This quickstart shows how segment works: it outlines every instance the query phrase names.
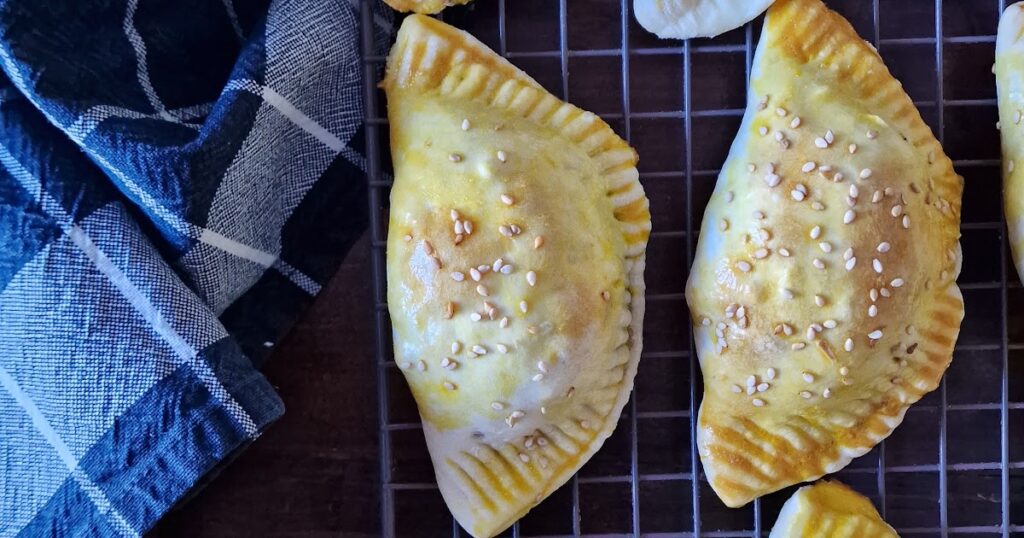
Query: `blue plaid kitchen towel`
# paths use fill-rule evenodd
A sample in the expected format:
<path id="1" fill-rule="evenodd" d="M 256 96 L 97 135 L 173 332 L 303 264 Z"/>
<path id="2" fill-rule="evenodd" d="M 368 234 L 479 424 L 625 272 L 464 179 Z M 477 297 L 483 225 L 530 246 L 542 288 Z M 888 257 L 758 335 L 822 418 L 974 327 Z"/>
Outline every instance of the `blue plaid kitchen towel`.
<path id="1" fill-rule="evenodd" d="M 76 536 L 141 535 L 223 461 L 253 440 L 284 411 L 281 400 L 257 368 L 303 306 L 317 293 L 361 231 L 367 218 L 362 125 L 361 0 L 0 0 L 0 335 L 0 536 Z M 388 35 L 390 15 L 374 1 L 367 16 Z"/>

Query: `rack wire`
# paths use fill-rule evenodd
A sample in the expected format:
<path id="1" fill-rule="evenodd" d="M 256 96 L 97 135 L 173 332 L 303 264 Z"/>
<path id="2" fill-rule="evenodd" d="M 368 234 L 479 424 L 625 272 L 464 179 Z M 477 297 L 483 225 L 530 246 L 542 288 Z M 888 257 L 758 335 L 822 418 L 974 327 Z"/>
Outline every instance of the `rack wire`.
<path id="1" fill-rule="evenodd" d="M 641 154 L 641 178 L 651 200 L 655 227 L 649 247 L 646 342 L 635 390 L 614 434 L 579 474 L 506 532 L 506 536 L 668 536 L 765 537 L 792 488 L 764 497 L 741 509 L 728 509 L 715 497 L 701 471 L 696 448 L 696 413 L 703 392 L 683 292 L 705 204 L 743 113 L 746 87 L 761 19 L 714 40 L 658 41 L 633 21 L 629 0 L 512 0 L 477 0 L 468 6 L 445 10 L 444 20 L 466 29 L 526 71 L 554 94 L 601 115 Z M 835 476 L 868 496 L 902 536 L 1024 536 L 1024 292 L 1009 261 L 1002 215 L 996 104 L 992 67 L 997 20 L 1008 0 L 825 0 L 873 43 L 907 90 L 966 180 L 963 217 L 964 268 L 960 280 L 967 312 L 951 369 L 939 389 L 911 408 L 902 426 L 887 440 Z M 448 514 L 434 480 L 415 406 L 392 358 L 390 328 L 386 305 L 385 246 L 390 180 L 386 113 L 375 84 L 385 59 L 372 53 L 377 31 L 368 0 L 362 0 L 367 152 L 379 416 L 381 534 L 385 536 L 467 536 Z"/>

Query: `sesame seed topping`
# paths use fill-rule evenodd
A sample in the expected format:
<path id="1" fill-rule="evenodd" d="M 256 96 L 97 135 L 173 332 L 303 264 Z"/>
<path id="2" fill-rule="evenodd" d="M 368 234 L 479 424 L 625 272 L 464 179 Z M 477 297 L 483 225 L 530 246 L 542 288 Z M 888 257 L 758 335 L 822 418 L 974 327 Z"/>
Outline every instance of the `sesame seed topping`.
<path id="1" fill-rule="evenodd" d="M 798 128 L 801 125 L 802 121 L 800 117 L 794 117 L 792 121 L 790 123 L 790 127 L 794 129 Z"/>
<path id="2" fill-rule="evenodd" d="M 510 227 L 506 225 L 500 225 L 499 227 L 499 231 L 503 236 L 510 237 L 512 236 L 512 232 Z"/>
<path id="3" fill-rule="evenodd" d="M 819 246 L 822 251 L 826 253 L 830 253 L 832 250 L 832 245 L 828 242 L 822 242 L 818 244 L 820 245 Z"/>
<path id="4" fill-rule="evenodd" d="M 786 299 L 793 299 L 794 297 L 794 293 L 790 290 L 787 288 L 782 288 L 780 291 L 781 295 Z"/>
<path id="5" fill-rule="evenodd" d="M 847 271 L 851 271 L 856 265 L 857 259 L 856 257 L 851 257 L 850 259 L 846 261 L 845 267 Z"/>
<path id="6" fill-rule="evenodd" d="M 813 266 L 819 269 L 825 269 L 825 263 L 821 260 L 817 258 L 815 258 L 812 262 Z"/>
<path id="7" fill-rule="evenodd" d="M 792 326 L 784 323 L 782 326 L 783 333 L 787 336 L 791 336 L 793 334 L 794 330 Z"/>
<path id="8" fill-rule="evenodd" d="M 504 317 L 500 320 L 499 324 L 501 328 L 506 328 L 509 324 L 509 319 L 508 317 Z"/>
<path id="9" fill-rule="evenodd" d="M 841 375 L 845 376 L 849 374 L 849 368 L 845 366 L 844 366 L 839 369 L 840 376 Z"/>
<path id="10" fill-rule="evenodd" d="M 500 270 L 501 273 L 506 275 L 512 273 L 514 267 L 510 264 L 506 264 L 501 267 Z"/>
<path id="11" fill-rule="evenodd" d="M 609 291 L 605 290 L 601 292 L 601 296 L 604 301 L 606 302 L 610 301 L 611 295 Z"/>
<path id="12" fill-rule="evenodd" d="M 537 236 L 534 241 L 534 249 L 540 249 L 544 244 L 544 240 L 543 236 Z"/>
<path id="13" fill-rule="evenodd" d="M 835 329 L 837 325 L 837 321 L 833 319 L 830 319 L 823 322 L 823 324 L 824 328 L 831 329 Z"/>
<path id="14" fill-rule="evenodd" d="M 811 204 L 812 209 L 819 211 L 823 210 L 826 208 L 825 207 L 821 202 L 815 201 Z"/>
<path id="15" fill-rule="evenodd" d="M 806 336 L 808 340 L 814 340 L 817 336 L 817 331 L 814 330 L 814 327 L 808 327 L 807 331 L 806 332 Z"/>
<path id="16" fill-rule="evenodd" d="M 854 342 L 851 338 L 847 338 L 844 344 L 844 347 L 845 351 L 850 352 L 853 350 L 854 346 Z"/>
<path id="17" fill-rule="evenodd" d="M 410 369 L 412 367 L 412 363 L 408 361 L 405 361 L 400 364 L 401 369 L 406 370 Z"/>
<path id="18" fill-rule="evenodd" d="M 745 273 L 750 271 L 752 268 L 751 264 L 745 261 L 740 261 L 736 263 L 736 268 Z"/>
<path id="19" fill-rule="evenodd" d="M 903 209 L 902 205 L 897 204 L 892 207 L 891 212 L 892 216 L 894 217 L 898 217 L 902 215 Z"/>
<path id="20" fill-rule="evenodd" d="M 876 317 L 878 312 L 877 307 L 875 304 L 871 304 L 868 309 L 868 313 L 869 317 Z"/>
<path id="21" fill-rule="evenodd" d="M 830 388 L 825 388 L 823 392 L 822 391 L 822 396 L 827 399 L 831 397 L 832 392 Z"/>
<path id="22" fill-rule="evenodd" d="M 805 348 L 806 344 L 803 342 L 798 342 L 791 345 L 791 349 L 794 350 L 801 350 Z"/>
<path id="23" fill-rule="evenodd" d="M 527 272 L 526 275 L 526 279 L 528 283 L 531 287 L 535 286 L 537 281 L 537 276 L 535 272 L 535 271 L 530 270 L 532 271 Z"/>
<path id="24" fill-rule="evenodd" d="M 778 250 L 779 254 L 784 257 L 789 257 L 791 252 L 787 249 L 783 247 Z"/>
<path id="25" fill-rule="evenodd" d="M 812 398 L 813 394 L 811 392 L 807 391 L 802 391 L 798 394 L 803 398 L 808 399 Z"/>
<path id="26" fill-rule="evenodd" d="M 466 234 L 472 234 L 473 226 L 472 222 L 468 220 L 464 220 L 463 223 L 464 229 Z"/>
<path id="27" fill-rule="evenodd" d="M 738 394 L 743 392 L 743 388 L 738 385 L 734 384 L 731 387 L 731 391 Z"/>
<path id="28" fill-rule="evenodd" d="M 766 258 L 769 254 L 769 250 L 764 248 L 760 248 L 753 253 L 753 257 L 756 259 L 762 259 Z"/>
<path id="29" fill-rule="evenodd" d="M 859 189 L 857 185 L 855 184 L 851 184 L 849 190 L 849 196 L 852 198 L 858 198 L 859 196 Z"/>
<path id="30" fill-rule="evenodd" d="M 463 119 L 461 125 L 462 130 L 467 132 L 470 128 L 470 123 L 468 119 Z"/>
<path id="31" fill-rule="evenodd" d="M 1015 112 L 1014 117 L 1014 124 L 1020 124 L 1020 123 L 1022 119 L 1022 112 L 1018 110 L 1018 111 Z"/>
<path id="32" fill-rule="evenodd" d="M 487 349 L 480 345 L 474 345 L 471 349 L 473 353 L 477 354 L 478 355 L 484 355 L 487 353 Z"/>
<path id="33" fill-rule="evenodd" d="M 422 372 L 426 370 L 427 369 L 427 365 L 424 360 L 419 360 L 417 363 L 417 370 L 421 371 Z"/>
<path id="34" fill-rule="evenodd" d="M 873 173 L 871 169 L 869 168 L 865 168 L 860 171 L 859 176 L 862 179 L 867 179 L 871 177 Z"/>
<path id="35" fill-rule="evenodd" d="M 813 239 L 817 239 L 819 238 L 821 234 L 821 230 L 820 226 L 815 226 L 811 229 L 810 233 L 810 237 Z"/>
<path id="36" fill-rule="evenodd" d="M 881 289 L 880 287 L 880 292 L 881 296 L 887 298 L 891 297 L 891 292 L 888 288 L 884 287 L 882 287 Z"/>
<path id="37" fill-rule="evenodd" d="M 489 292 L 485 285 L 481 285 L 483 284 L 476 286 L 476 290 L 479 295 L 484 296 L 484 297 L 489 296 Z"/>
<path id="38" fill-rule="evenodd" d="M 524 463 L 528 463 L 530 460 L 530 458 L 527 454 L 523 453 L 519 453 L 518 456 L 520 460 Z"/>
<path id="39" fill-rule="evenodd" d="M 899 288 L 903 286 L 905 282 L 902 278 L 894 278 L 890 283 L 890 285 L 894 288 Z"/>
<path id="40" fill-rule="evenodd" d="M 869 140 L 873 140 L 877 138 L 878 134 L 876 131 L 870 130 L 868 131 L 867 131 L 866 135 Z"/>
<path id="41" fill-rule="evenodd" d="M 885 253 L 889 251 L 891 247 L 890 243 L 886 242 L 881 242 L 877 247 L 877 251 L 881 253 Z"/>
<path id="42" fill-rule="evenodd" d="M 723 218 L 720 222 L 719 227 L 721 231 L 727 231 L 729 228 L 729 222 L 728 220 Z"/>
<path id="43" fill-rule="evenodd" d="M 496 153 L 496 156 L 499 161 L 503 163 L 507 161 L 507 156 L 506 152 L 502 150 L 498 150 Z"/>
<path id="44" fill-rule="evenodd" d="M 825 298 L 820 295 L 815 295 L 815 299 L 814 297 L 815 302 L 818 307 L 823 307 L 825 304 Z"/>
<path id="45" fill-rule="evenodd" d="M 442 359 L 440 363 L 441 367 L 445 368 L 449 368 L 454 363 L 450 358 L 446 357 Z"/>
<path id="46" fill-rule="evenodd" d="M 451 382 L 446 380 L 443 384 L 444 388 L 450 391 L 456 390 L 456 386 Z"/>
<path id="47" fill-rule="evenodd" d="M 876 258 L 872 260 L 872 266 L 876 273 L 877 273 L 881 274 L 883 271 L 883 267 L 881 261 Z"/>
<path id="48" fill-rule="evenodd" d="M 463 160 L 463 156 L 457 153 L 453 153 L 449 155 L 449 159 L 451 162 L 458 163 L 462 161 Z"/>
<path id="49" fill-rule="evenodd" d="M 752 214 L 753 218 L 757 220 L 762 220 L 765 218 L 765 214 L 763 212 L 759 211 L 754 211 Z"/>
<path id="50" fill-rule="evenodd" d="M 759 128 L 759 133 L 761 136 L 765 136 L 767 135 L 769 131 L 767 127 L 765 126 L 763 126 Z"/>
<path id="51" fill-rule="evenodd" d="M 508 351 L 508 347 L 504 344 L 500 344 L 500 343 L 495 346 L 498 351 L 504 354 L 509 352 Z"/>
<path id="52" fill-rule="evenodd" d="M 872 203 L 876 203 L 880 202 L 883 197 L 883 192 L 879 190 L 875 190 L 872 196 Z"/>
<path id="53" fill-rule="evenodd" d="M 824 149 L 828 148 L 828 144 L 826 140 L 825 139 L 821 137 L 817 137 L 814 142 L 816 147 L 821 148 L 819 149 Z"/>
<path id="54" fill-rule="evenodd" d="M 581 420 L 579 423 L 580 428 L 585 430 L 589 430 L 591 426 L 589 422 L 585 420 Z"/>
<path id="55" fill-rule="evenodd" d="M 746 380 L 746 386 L 750 387 L 755 386 L 756 386 L 757 382 L 757 377 L 754 375 L 750 375 Z"/>
<path id="56" fill-rule="evenodd" d="M 778 185 L 781 181 L 781 177 L 777 174 L 771 173 L 772 174 L 767 174 L 764 178 L 765 183 L 770 187 L 774 187 Z"/>
<path id="57" fill-rule="evenodd" d="M 547 365 L 542 361 L 538 361 L 536 366 L 538 370 L 544 373 L 548 373 Z"/>
<path id="58" fill-rule="evenodd" d="M 816 162 L 810 161 L 803 165 L 801 169 L 804 173 L 808 173 L 814 171 L 817 166 Z"/>
<path id="59" fill-rule="evenodd" d="M 751 403 L 756 407 L 762 407 L 765 405 L 765 401 L 759 398 L 754 398 Z"/>
<path id="60" fill-rule="evenodd" d="M 756 165 L 752 163 L 749 163 L 747 166 L 747 170 L 752 173 L 752 172 L 756 171 Z"/>
<path id="61" fill-rule="evenodd" d="M 880 330 L 875 330 L 868 334 L 868 338 L 872 340 L 878 340 L 882 338 L 883 334 L 884 333 Z"/>
<path id="62" fill-rule="evenodd" d="M 454 341 L 451 346 L 452 354 L 456 354 L 460 352 L 462 345 L 459 341 Z"/>
<path id="63" fill-rule="evenodd" d="M 498 272 L 500 271 L 503 265 L 504 261 L 502 258 L 498 258 L 493 262 L 491 267 L 493 271 Z"/>
<path id="64" fill-rule="evenodd" d="M 735 196 L 733 191 L 727 191 L 725 194 L 725 200 L 727 203 L 731 203 L 734 199 Z"/>
<path id="65" fill-rule="evenodd" d="M 478 282 L 480 281 L 482 276 L 480 272 L 477 268 L 470 268 L 469 272 L 471 277 L 473 280 Z"/>
<path id="66" fill-rule="evenodd" d="M 844 215 L 843 220 L 844 224 L 849 224 L 854 221 L 856 217 L 856 213 L 852 209 L 846 211 Z"/>
<path id="67" fill-rule="evenodd" d="M 780 131 L 776 131 L 774 135 L 774 138 L 778 141 L 782 142 L 785 138 L 785 137 L 784 133 Z"/>
<path id="68" fill-rule="evenodd" d="M 776 109 L 776 114 L 781 117 L 784 117 L 788 115 L 788 111 L 784 108 L 780 107 Z"/>
<path id="69" fill-rule="evenodd" d="M 455 271 L 451 273 L 451 277 L 454 281 L 459 282 L 460 282 L 464 281 L 465 277 L 464 273 L 457 271 Z"/>
<path id="70" fill-rule="evenodd" d="M 465 230 L 464 229 L 464 225 L 462 221 L 461 220 L 457 220 L 454 224 L 454 231 L 456 235 L 463 234 Z"/>
<path id="71" fill-rule="evenodd" d="M 528 312 L 528 303 L 524 300 L 520 302 L 519 307 L 521 311 L 521 312 L 526 313 Z"/>
<path id="72" fill-rule="evenodd" d="M 777 372 L 774 368 L 768 368 L 768 369 L 766 373 L 766 378 L 769 380 L 773 380 L 776 378 Z"/>
<path id="73" fill-rule="evenodd" d="M 872 302 L 874 302 L 878 300 L 878 293 L 877 289 L 872 288 L 869 292 L 869 297 Z"/>
<path id="74" fill-rule="evenodd" d="M 757 387 L 757 392 L 765 392 L 770 388 L 770 384 L 766 383 L 760 383 Z"/>
<path id="75" fill-rule="evenodd" d="M 414 238 L 412 236 L 407 234 L 407 235 L 404 236 L 404 241 L 409 242 Z"/>
<path id="76" fill-rule="evenodd" d="M 809 372 L 804 371 L 806 372 L 802 372 L 802 378 L 805 382 L 809 383 L 813 383 L 815 379 L 813 375 Z"/>
<path id="77" fill-rule="evenodd" d="M 832 144 L 834 141 L 834 134 L 832 130 L 828 130 L 825 135 L 825 139 L 828 144 Z"/>
<path id="78" fill-rule="evenodd" d="M 500 199 L 505 205 L 510 206 L 514 205 L 515 201 L 513 197 L 507 194 L 501 194 Z"/>
<path id="79" fill-rule="evenodd" d="M 471 320 L 477 322 L 482 320 L 482 316 L 481 314 L 477 312 L 473 312 L 470 316 Z"/>
<path id="80" fill-rule="evenodd" d="M 792 198 L 796 201 L 802 201 L 805 199 L 806 195 L 805 193 L 795 189 L 790 192 Z"/>
<path id="81" fill-rule="evenodd" d="M 910 220 L 909 215 L 904 215 L 903 219 L 902 220 L 902 225 L 904 229 L 909 229 L 910 225 Z"/>
<path id="82" fill-rule="evenodd" d="M 850 247 L 845 251 L 843 256 L 844 260 L 849 260 L 852 258 L 854 253 L 852 247 Z"/>
<path id="83" fill-rule="evenodd" d="M 849 146 L 848 150 L 850 154 L 855 154 L 857 151 L 858 147 L 855 143 L 851 143 Z"/>

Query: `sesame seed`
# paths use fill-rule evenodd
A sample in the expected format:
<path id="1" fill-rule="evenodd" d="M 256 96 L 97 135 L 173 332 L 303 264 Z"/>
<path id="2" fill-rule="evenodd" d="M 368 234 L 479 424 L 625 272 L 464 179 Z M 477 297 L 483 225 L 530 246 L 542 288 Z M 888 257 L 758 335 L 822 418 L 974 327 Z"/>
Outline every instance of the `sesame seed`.
<path id="1" fill-rule="evenodd" d="M 881 253 L 885 253 L 889 251 L 891 247 L 890 243 L 886 242 L 881 242 L 877 247 L 877 251 Z"/>
<path id="2" fill-rule="evenodd" d="M 759 398 L 754 398 L 751 403 L 756 407 L 763 407 L 765 404 L 764 400 L 763 400 Z"/>
<path id="3" fill-rule="evenodd" d="M 817 258 L 815 258 L 812 262 L 812 263 L 816 268 L 821 269 L 825 269 L 825 265 L 823 261 Z"/>
<path id="4" fill-rule="evenodd" d="M 821 234 L 821 230 L 820 226 L 815 226 L 811 229 L 810 234 L 809 234 L 812 239 L 817 239 L 819 238 Z"/>
<path id="5" fill-rule="evenodd" d="M 734 384 L 731 387 L 731 391 L 738 394 L 743 392 L 743 388 L 738 385 Z"/>
<path id="6" fill-rule="evenodd" d="M 845 251 L 843 256 L 844 260 L 850 260 L 853 256 L 854 252 L 852 248 L 852 246 Z"/>
<path id="7" fill-rule="evenodd" d="M 855 154 L 857 151 L 858 147 L 855 143 L 851 143 L 849 146 L 848 150 L 850 154 Z"/>
<path id="8" fill-rule="evenodd" d="M 868 313 L 869 317 L 873 317 L 872 318 L 877 316 L 877 307 L 875 304 L 871 304 L 868 309 Z"/>
<path id="9" fill-rule="evenodd" d="M 1018 111 L 1015 112 L 1014 117 L 1014 124 L 1020 124 L 1020 123 L 1022 119 L 1022 112 L 1018 110 Z"/>
<path id="10" fill-rule="evenodd" d="M 468 119 L 463 119 L 462 124 L 461 122 L 461 127 L 463 131 L 468 131 L 470 128 L 470 123 Z"/>
<path id="11" fill-rule="evenodd" d="M 456 390 L 456 386 L 451 382 L 446 380 L 443 384 L 444 388 L 450 391 Z"/>
<path id="12" fill-rule="evenodd" d="M 902 205 L 896 204 L 898 205 L 893 206 L 891 210 L 891 213 L 893 217 L 898 217 L 902 215 L 903 209 Z"/>
<path id="13" fill-rule="evenodd" d="M 405 361 L 400 364 L 401 369 L 406 370 L 410 369 L 412 367 L 412 363 L 408 361 Z"/>
<path id="14" fill-rule="evenodd" d="M 794 118 L 790 123 L 790 127 L 794 129 L 798 128 L 801 124 L 802 122 L 800 117 L 794 117 Z"/>
<path id="15" fill-rule="evenodd" d="M 766 258 L 769 254 L 769 250 L 764 248 L 762 248 L 757 250 L 753 253 L 753 257 L 756 259 L 762 259 Z"/>
<path id="16" fill-rule="evenodd" d="M 510 229 L 513 235 L 518 235 L 522 232 L 519 226 L 515 224 L 510 224 Z"/>
<path id="17" fill-rule="evenodd" d="M 765 136 L 767 135 L 769 131 L 767 127 L 765 126 L 763 126 L 759 128 L 759 133 L 761 136 Z"/>
<path id="18" fill-rule="evenodd" d="M 873 140 L 877 138 L 878 134 L 878 133 L 872 130 L 868 130 L 870 131 L 867 131 L 866 135 L 869 140 Z"/>
<path id="19" fill-rule="evenodd" d="M 832 130 L 828 130 L 825 135 L 825 139 L 828 144 L 832 144 L 834 141 L 834 134 Z"/>
<path id="20" fill-rule="evenodd" d="M 754 219 L 759 220 L 763 220 L 765 217 L 764 213 L 760 211 L 754 211 L 752 215 Z"/>
<path id="21" fill-rule="evenodd" d="M 844 366 L 839 369 L 840 376 L 841 375 L 845 376 L 849 374 L 849 368 L 845 366 Z"/>
<path id="22" fill-rule="evenodd" d="M 527 272 L 526 277 L 528 284 L 532 287 L 536 285 L 537 277 L 535 271 L 530 270 L 532 271 Z"/>
<path id="23" fill-rule="evenodd" d="M 774 135 L 774 137 L 776 140 L 781 142 L 784 141 L 785 137 L 784 133 L 780 131 L 776 131 Z"/>
<path id="24" fill-rule="evenodd" d="M 457 271 L 455 271 L 451 273 L 451 277 L 454 281 L 459 282 L 460 282 L 464 281 L 465 277 L 464 273 Z"/>
<path id="25" fill-rule="evenodd" d="M 805 173 L 808 173 L 814 171 L 817 166 L 816 162 L 810 161 L 803 165 L 801 170 Z"/>
<path id="26" fill-rule="evenodd" d="M 819 149 L 824 149 L 828 148 L 828 144 L 826 140 L 824 138 L 818 137 L 817 137 L 814 142 L 816 147 L 821 148 Z"/>
<path id="27" fill-rule="evenodd" d="M 499 161 L 503 163 L 507 161 L 507 156 L 506 152 L 502 150 L 498 150 L 496 153 L 496 156 Z"/>
<path id="28" fill-rule="evenodd" d="M 463 160 L 463 156 L 457 153 L 453 153 L 449 155 L 449 160 L 452 162 L 457 163 L 462 161 Z"/>
<path id="29" fill-rule="evenodd" d="M 823 392 L 822 391 L 822 396 L 827 399 L 830 398 L 832 392 L 830 388 L 825 388 Z"/>
<path id="30" fill-rule="evenodd" d="M 849 190 L 849 196 L 852 198 L 858 198 L 859 196 L 859 189 L 857 185 L 855 184 L 851 184 Z"/>
<path id="31" fill-rule="evenodd" d="M 766 373 L 766 378 L 769 380 L 773 380 L 776 378 L 777 372 L 774 368 L 769 368 Z"/>
<path id="32" fill-rule="evenodd" d="M 789 257 L 791 252 L 787 249 L 783 247 L 778 250 L 779 254 L 784 257 Z"/>
<path id="33" fill-rule="evenodd" d="M 466 235 L 467 234 L 472 234 L 473 226 L 471 221 L 467 220 L 466 220 L 462 222 L 464 227 Z"/>
<path id="34" fill-rule="evenodd" d="M 798 190 L 792 190 L 791 192 L 791 196 L 794 200 L 799 202 L 804 200 L 806 196 L 806 194 Z"/>
<path id="35" fill-rule="evenodd" d="M 857 257 L 852 257 L 846 261 L 845 267 L 847 271 L 851 271 L 855 266 L 857 261 Z"/>
<path id="36" fill-rule="evenodd" d="M 508 265 L 503 265 L 500 269 L 501 273 L 506 275 L 512 273 L 514 267 L 510 264 L 506 264 Z"/>
<path id="37" fill-rule="evenodd" d="M 872 288 L 869 292 L 869 297 L 872 302 L 873 302 L 877 301 L 878 297 L 878 292 L 876 289 Z"/>
<path id="38" fill-rule="evenodd" d="M 802 391 L 798 394 L 803 398 L 806 399 L 810 399 L 813 395 L 811 392 L 807 391 Z"/>
<path id="39" fill-rule="evenodd" d="M 833 319 L 830 319 L 823 322 L 824 327 L 828 329 L 832 329 L 836 328 L 837 324 L 837 321 Z"/>
<path id="40" fill-rule="evenodd" d="M 776 109 L 776 114 L 781 117 L 784 117 L 788 115 L 788 111 L 784 108 L 780 107 Z"/>
<path id="41" fill-rule="evenodd" d="M 791 325 L 783 323 L 785 324 L 782 324 L 783 333 L 787 336 L 791 336 L 792 335 L 794 330 L 793 329 Z"/>
<path id="42" fill-rule="evenodd" d="M 903 286 L 905 282 L 902 278 L 894 278 L 890 283 L 890 285 L 894 288 L 899 288 Z"/>
<path id="43" fill-rule="evenodd" d="M 826 208 L 825 207 L 821 202 L 815 201 L 811 204 L 812 209 L 819 211 L 823 210 Z"/>
<path id="44" fill-rule="evenodd" d="M 815 295 L 815 304 L 819 307 L 823 307 L 825 304 L 825 298 L 820 295 Z"/>
<path id="45" fill-rule="evenodd" d="M 581 420 L 579 423 L 580 428 L 585 430 L 589 430 L 591 426 L 589 422 L 585 420 Z"/>
<path id="46" fill-rule="evenodd" d="M 528 311 L 528 303 L 524 300 L 520 302 L 519 307 L 522 313 L 527 313 Z"/>
<path id="47" fill-rule="evenodd" d="M 725 194 L 725 200 L 727 203 L 731 203 L 734 199 L 735 196 L 733 191 L 727 191 Z"/>
<path id="48" fill-rule="evenodd" d="M 806 336 L 808 340 L 812 340 L 816 338 L 817 337 L 817 333 L 814 329 L 813 327 L 808 327 L 807 331 L 806 332 Z"/>
<path id="49" fill-rule="evenodd" d="M 489 292 L 485 285 L 478 285 L 476 288 L 477 293 L 482 296 L 487 297 L 485 296 L 489 296 Z"/>
<path id="50" fill-rule="evenodd" d="M 414 238 L 412 236 L 407 234 L 407 235 L 404 236 L 404 241 L 409 242 Z"/>
<path id="51" fill-rule="evenodd" d="M 860 171 L 859 176 L 862 179 L 867 179 L 871 177 L 873 173 L 871 169 L 869 168 L 865 168 Z"/>
<path id="52" fill-rule="evenodd" d="M 879 190 L 875 190 L 872 196 L 872 203 L 876 203 L 880 202 L 883 196 L 883 192 Z"/>
<path id="53" fill-rule="evenodd" d="M 749 163 L 747 166 L 747 170 L 752 173 L 752 172 L 756 171 L 756 165 L 752 163 Z"/>
<path id="54" fill-rule="evenodd" d="M 847 352 L 851 352 L 853 350 L 854 346 L 854 342 L 851 338 L 847 338 L 844 344 L 844 348 Z"/>
<path id="55" fill-rule="evenodd" d="M 791 345 L 791 349 L 794 350 L 801 350 L 807 346 L 804 342 L 798 342 Z"/>
<path id="56" fill-rule="evenodd" d="M 464 226 L 462 221 L 460 220 L 454 222 L 454 230 L 455 234 L 463 234 L 464 232 Z"/>
<path id="57" fill-rule="evenodd" d="M 797 183 L 794 189 L 806 195 L 808 191 L 805 185 L 801 183 Z"/>
<path id="58" fill-rule="evenodd" d="M 820 245 L 819 246 L 822 251 L 826 253 L 830 253 L 832 250 L 832 245 L 828 242 L 822 242 L 818 244 Z"/>
<path id="59" fill-rule="evenodd" d="M 510 227 L 506 225 L 500 225 L 499 228 L 499 233 L 507 237 L 511 237 L 512 236 L 512 232 Z"/>
<path id="60" fill-rule="evenodd" d="M 498 258 L 493 262 L 492 267 L 491 265 L 493 271 L 498 272 L 499 272 L 503 265 L 504 261 L 502 258 Z"/>
<path id="61" fill-rule="evenodd" d="M 752 268 L 751 264 L 745 261 L 740 261 L 736 263 L 736 268 L 745 273 L 750 271 Z"/>
<path id="62" fill-rule="evenodd" d="M 882 338 L 883 334 L 884 333 L 880 330 L 875 330 L 868 334 L 868 338 L 872 340 L 878 340 Z"/>
<path id="63" fill-rule="evenodd" d="M 530 460 L 530 458 L 527 454 L 523 453 L 519 453 L 518 456 L 520 460 L 524 463 L 528 463 Z"/>
<path id="64" fill-rule="evenodd" d="M 474 345 L 471 349 L 473 353 L 475 353 L 479 355 L 483 355 L 487 353 L 487 349 L 480 345 Z"/>
<path id="65" fill-rule="evenodd" d="M 427 369 L 427 365 L 424 360 L 419 360 L 417 363 L 417 370 L 421 371 L 422 372 L 426 370 Z"/>
<path id="66" fill-rule="evenodd" d="M 765 392 L 770 388 L 770 384 L 766 383 L 760 383 L 757 387 L 757 392 Z"/>
<path id="67" fill-rule="evenodd" d="M 460 352 L 462 345 L 459 341 L 454 341 L 451 345 L 452 354 L 456 354 Z"/>
<path id="68" fill-rule="evenodd" d="M 499 324 L 501 328 L 506 328 L 509 324 L 509 319 L 508 317 L 504 317 L 500 320 Z"/>
<path id="69" fill-rule="evenodd" d="M 723 218 L 720 223 L 719 227 L 721 231 L 727 231 L 729 228 L 729 222 L 728 220 Z"/>
<path id="70" fill-rule="evenodd" d="M 794 293 L 790 290 L 787 288 L 782 288 L 780 291 L 782 296 L 786 299 L 793 299 L 794 297 Z"/>
<path id="71" fill-rule="evenodd" d="M 877 273 L 881 274 L 883 271 L 883 267 L 881 261 L 876 258 L 872 260 L 872 266 L 876 273 Z"/>
<path id="72" fill-rule="evenodd" d="M 482 320 L 482 316 L 481 314 L 477 312 L 473 312 L 470 316 L 471 320 L 477 322 Z"/>
<path id="73" fill-rule="evenodd" d="M 904 229 L 909 229 L 910 225 L 910 220 L 909 215 L 904 215 L 903 219 L 902 220 L 902 225 Z"/>
<path id="74" fill-rule="evenodd" d="M 446 305 L 444 316 L 445 319 L 450 319 L 454 316 L 455 310 L 455 302 L 448 301 Z"/>
<path id="75" fill-rule="evenodd" d="M 482 276 L 480 272 L 477 268 L 470 268 L 469 272 L 471 277 L 473 280 L 478 282 L 480 281 Z"/>
<path id="76" fill-rule="evenodd" d="M 750 387 L 755 386 L 756 386 L 757 382 L 757 377 L 754 375 L 750 375 L 746 380 L 746 386 Z"/>
<path id="77" fill-rule="evenodd" d="M 813 383 L 815 379 L 813 375 L 813 374 L 810 373 L 805 371 L 801 374 L 804 381 L 808 383 Z"/>
<path id="78" fill-rule="evenodd" d="M 548 372 L 547 365 L 542 361 L 538 361 L 537 364 L 537 369 L 543 373 L 547 373 Z"/>
<path id="79" fill-rule="evenodd" d="M 525 416 L 525 413 L 521 411 L 517 410 L 511 413 L 510 416 L 511 417 L 515 419 L 521 418 Z"/>
<path id="80" fill-rule="evenodd" d="M 514 198 L 507 194 L 501 194 L 500 199 L 505 205 L 510 206 L 514 205 L 515 201 Z"/>
<path id="81" fill-rule="evenodd" d="M 441 367 L 448 368 L 453 362 L 450 358 L 446 357 L 445 356 L 440 363 Z"/>
<path id="82" fill-rule="evenodd" d="M 843 220 L 844 224 L 849 224 L 854 221 L 856 217 L 856 213 L 852 209 L 846 211 L 844 215 Z"/>
<path id="83" fill-rule="evenodd" d="M 781 177 L 777 174 L 772 173 L 765 176 L 764 179 L 765 183 L 770 187 L 774 187 L 778 185 L 781 181 Z"/>

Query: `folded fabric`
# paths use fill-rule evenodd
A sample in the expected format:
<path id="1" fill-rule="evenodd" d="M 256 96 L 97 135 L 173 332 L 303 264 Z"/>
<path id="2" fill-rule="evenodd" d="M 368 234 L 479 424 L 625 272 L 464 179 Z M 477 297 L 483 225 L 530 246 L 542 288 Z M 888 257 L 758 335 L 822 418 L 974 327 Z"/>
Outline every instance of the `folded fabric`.
<path id="1" fill-rule="evenodd" d="M 364 227 L 367 215 L 362 149 L 363 97 L 360 24 L 363 17 L 387 30 L 389 13 L 371 0 L 8 0 L 0 8 L 0 184 L 0 536 L 141 535 L 223 461 L 253 440 L 283 412 L 283 404 L 257 368 L 302 308 L 319 290 Z M 381 54 L 386 43 L 376 42 L 374 54 Z"/>

